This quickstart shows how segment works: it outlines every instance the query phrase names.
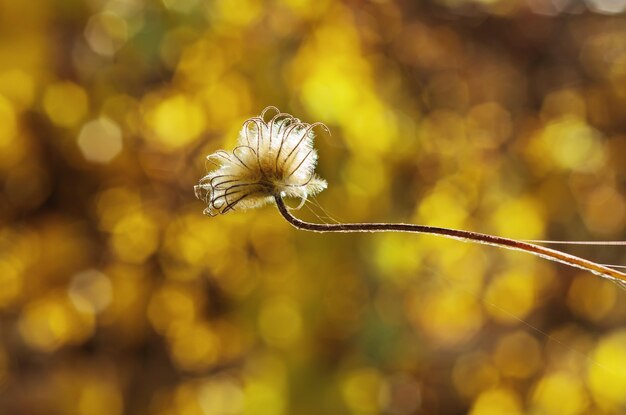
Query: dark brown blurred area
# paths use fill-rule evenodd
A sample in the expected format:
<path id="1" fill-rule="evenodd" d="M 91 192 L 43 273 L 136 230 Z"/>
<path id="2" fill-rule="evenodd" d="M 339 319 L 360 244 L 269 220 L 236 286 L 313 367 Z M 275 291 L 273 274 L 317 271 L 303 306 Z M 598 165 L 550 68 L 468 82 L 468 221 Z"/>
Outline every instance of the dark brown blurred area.
<path id="1" fill-rule="evenodd" d="M 626 412 L 626 293 L 606 280 L 520 253 L 415 235 L 322 235 L 299 233 L 283 221 L 273 207 L 207 218 L 192 188 L 206 172 L 205 156 L 220 148 L 232 150 L 243 121 L 271 104 L 308 122 L 323 121 L 333 133 L 315 139 L 320 157 L 318 171 L 330 188 L 296 214 L 314 221 L 402 221 L 480 231 L 519 239 L 626 240 L 626 0 L 453 0 L 411 1 L 107 0 L 21 1 L 0 0 L 0 414 L 99 415 L 462 414 L 618 414 Z M 626 265 L 626 246 L 562 246 L 567 251 L 601 263 Z"/>

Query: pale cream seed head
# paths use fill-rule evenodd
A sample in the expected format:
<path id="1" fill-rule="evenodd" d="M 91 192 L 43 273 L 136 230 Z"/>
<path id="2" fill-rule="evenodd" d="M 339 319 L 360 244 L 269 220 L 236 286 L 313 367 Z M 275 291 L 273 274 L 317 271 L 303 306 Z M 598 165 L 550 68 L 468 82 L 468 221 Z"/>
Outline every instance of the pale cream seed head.
<path id="1" fill-rule="evenodd" d="M 259 116 L 246 120 L 238 137 L 238 146 L 230 152 L 221 150 L 209 155 L 207 159 L 217 165 L 217 169 L 207 173 L 195 187 L 196 196 L 207 203 L 206 215 L 213 216 L 237 209 L 242 210 L 258 207 L 273 202 L 276 195 L 299 198 L 303 201 L 325 189 L 327 185 L 326 181 L 318 177 L 314 172 L 317 161 L 317 153 L 313 146 L 314 134 L 313 129 L 318 126 L 328 131 L 327 127 L 320 123 L 308 124 L 286 113 L 281 113 L 276 107 L 266 107 Z M 268 111 L 278 112 L 268 121 L 264 121 Z"/>

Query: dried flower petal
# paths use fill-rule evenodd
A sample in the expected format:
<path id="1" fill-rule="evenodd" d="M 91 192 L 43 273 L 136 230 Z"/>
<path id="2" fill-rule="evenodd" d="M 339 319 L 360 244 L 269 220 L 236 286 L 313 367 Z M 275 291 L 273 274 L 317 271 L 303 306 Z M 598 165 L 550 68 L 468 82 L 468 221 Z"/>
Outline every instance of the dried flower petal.
<path id="1" fill-rule="evenodd" d="M 313 146 L 314 128 L 320 126 L 328 131 L 322 123 L 307 124 L 288 114 L 282 113 L 275 107 L 267 107 L 259 116 L 248 119 L 244 123 L 238 139 L 238 146 L 231 152 L 220 150 L 210 155 L 206 158 L 218 166 L 217 170 L 209 172 L 195 187 L 196 196 L 207 203 L 205 213 L 210 216 L 222 214 L 235 209 L 243 210 L 258 207 L 274 201 L 274 196 L 295 197 L 305 201 L 308 196 L 320 193 L 328 184 L 314 173 L 318 155 Z M 263 118 L 270 109 L 278 112 L 272 119 L 266 122 Z"/>

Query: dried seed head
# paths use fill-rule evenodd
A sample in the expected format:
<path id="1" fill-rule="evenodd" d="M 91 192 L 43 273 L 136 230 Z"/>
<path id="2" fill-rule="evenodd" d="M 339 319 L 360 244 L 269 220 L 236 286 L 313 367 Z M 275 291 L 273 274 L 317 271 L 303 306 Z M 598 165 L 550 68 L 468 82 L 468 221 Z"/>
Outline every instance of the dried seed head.
<path id="1" fill-rule="evenodd" d="M 314 133 L 313 129 L 318 126 L 328 131 L 327 127 L 321 123 L 307 124 L 288 114 L 282 113 L 275 107 L 266 107 L 259 116 L 248 119 L 244 123 L 238 139 L 238 146 L 231 152 L 221 150 L 209 155 L 206 159 L 217 165 L 217 169 L 208 173 L 195 187 L 196 196 L 207 203 L 205 214 L 213 216 L 237 209 L 243 210 L 258 207 L 273 202 L 276 195 L 300 198 L 304 202 L 308 196 L 316 194 L 325 189 L 327 185 L 326 181 L 318 177 L 314 172 L 317 160 L 317 154 L 313 146 Z M 278 112 L 269 121 L 265 122 L 265 115 L 270 110 Z"/>

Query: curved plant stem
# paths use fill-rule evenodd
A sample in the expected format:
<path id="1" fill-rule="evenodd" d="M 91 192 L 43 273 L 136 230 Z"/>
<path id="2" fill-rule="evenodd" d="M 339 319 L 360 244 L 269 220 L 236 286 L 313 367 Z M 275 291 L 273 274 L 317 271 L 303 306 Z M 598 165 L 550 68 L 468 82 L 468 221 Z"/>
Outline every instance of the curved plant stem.
<path id="1" fill-rule="evenodd" d="M 333 232 L 351 233 L 356 232 L 404 232 L 436 235 L 459 240 L 466 242 L 471 242 L 495 246 L 507 249 L 522 251 L 550 260 L 588 271 L 605 278 L 611 279 L 622 287 L 626 287 L 626 274 L 597 263 L 559 251 L 527 242 L 486 234 L 468 231 L 414 224 L 394 223 L 347 223 L 325 224 L 305 222 L 293 216 L 288 209 L 280 195 L 274 196 L 278 208 L 282 216 L 292 225 L 296 228 L 303 230 L 322 233 Z"/>

